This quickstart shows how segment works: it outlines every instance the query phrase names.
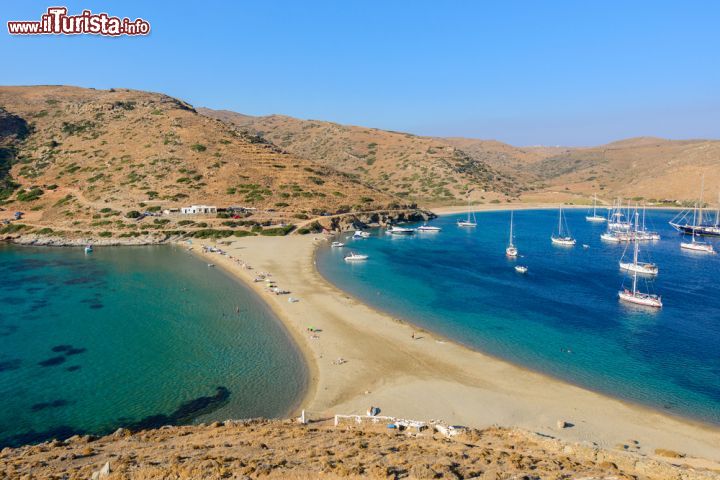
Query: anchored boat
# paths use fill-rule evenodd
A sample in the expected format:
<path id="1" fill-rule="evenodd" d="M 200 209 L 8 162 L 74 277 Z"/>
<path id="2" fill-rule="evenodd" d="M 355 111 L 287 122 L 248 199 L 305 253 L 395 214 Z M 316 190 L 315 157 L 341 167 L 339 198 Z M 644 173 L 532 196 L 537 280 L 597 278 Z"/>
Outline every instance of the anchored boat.
<path id="1" fill-rule="evenodd" d="M 563 229 L 563 224 L 565 223 L 563 220 L 563 212 L 562 208 L 559 209 L 558 230 L 558 235 L 552 234 L 551 239 L 552 243 L 557 245 L 564 246 L 573 246 L 576 244 L 576 240 L 571 236 L 569 230 L 565 224 L 565 229 Z"/>
<path id="2" fill-rule="evenodd" d="M 593 207 L 593 211 L 592 215 L 590 215 L 586 216 L 586 221 L 592 222 L 595 223 L 603 223 L 607 221 L 607 219 L 603 216 L 597 215 L 597 211 L 596 207 L 597 201 L 597 195 L 594 195 Z"/>
<path id="3" fill-rule="evenodd" d="M 638 274 L 642 264 L 638 262 L 639 246 L 639 242 L 635 241 L 633 243 L 632 281 L 632 285 L 631 289 L 625 288 L 618 292 L 619 299 L 629 303 L 656 308 L 661 308 L 663 304 L 660 296 L 647 292 L 643 292 L 638 289 Z M 636 211 L 635 218 L 635 229 L 637 232 L 638 215 Z"/>
<path id="4" fill-rule="evenodd" d="M 510 227 L 509 242 L 508 246 L 506 249 L 506 255 L 511 258 L 516 258 L 518 255 L 518 250 L 515 246 L 513 242 L 513 211 L 511 211 Z"/>
<path id="5" fill-rule="evenodd" d="M 351 253 L 343 258 L 347 262 L 351 262 L 364 261 L 368 259 L 368 255 L 358 254 L 351 252 Z"/>

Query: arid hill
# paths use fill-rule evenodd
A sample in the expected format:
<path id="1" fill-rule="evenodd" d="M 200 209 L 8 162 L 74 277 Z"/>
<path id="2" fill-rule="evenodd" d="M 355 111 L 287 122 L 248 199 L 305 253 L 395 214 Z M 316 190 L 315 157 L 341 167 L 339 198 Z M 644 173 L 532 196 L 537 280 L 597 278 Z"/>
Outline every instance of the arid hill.
<path id="1" fill-rule="evenodd" d="M 437 204 L 459 204 L 465 202 L 469 191 L 475 190 L 470 198 L 480 200 L 505 199 L 515 196 L 522 191 L 526 183 L 505 172 L 501 172 L 488 162 L 488 157 L 504 158 L 510 146 L 497 142 L 487 142 L 487 153 L 470 155 L 464 150 L 442 139 L 362 127 L 341 125 L 324 121 L 304 120 L 278 115 L 255 117 L 220 110 L 198 109 L 201 113 L 235 124 L 249 133 L 268 140 L 288 152 L 343 171 L 381 190 L 415 201 Z"/>
<path id="2" fill-rule="evenodd" d="M 701 175 L 705 175 L 706 201 L 715 202 L 720 184 L 720 142 L 712 140 L 688 140 L 674 141 L 649 137 L 627 139 L 601 146 L 584 148 L 552 147 L 516 147 L 498 141 L 463 138 L 435 138 L 311 120 L 302 120 L 278 115 L 255 117 L 230 112 L 199 109 L 202 113 L 234 123 L 248 132 L 266 138 L 285 150 L 356 175 L 361 179 L 384 190 L 433 205 L 464 202 L 466 192 L 476 186 L 470 197 L 476 202 L 503 201 L 531 201 L 586 203 L 594 193 L 607 203 L 618 197 L 649 202 L 671 201 L 690 202 L 698 198 Z"/>
<path id="3" fill-rule="evenodd" d="M 553 154 L 539 162 L 528 165 L 527 170 L 538 177 L 548 185 L 547 189 L 562 189 L 573 194 L 580 195 L 596 192 L 604 198 L 620 197 L 655 203 L 664 200 L 691 202 L 698 198 L 702 177 L 705 177 L 705 202 L 716 203 L 720 184 L 720 141 L 708 140 L 693 140 L 673 141 L 657 138 L 644 137 L 620 141 L 597 147 L 567 150 Z"/>
<path id="4" fill-rule="evenodd" d="M 201 204 L 221 206 L 241 206 L 276 212 L 277 221 L 295 221 L 327 213 L 374 210 L 399 205 L 403 200 L 364 185 L 359 180 L 328 166 L 284 152 L 263 139 L 239 131 L 235 126 L 198 114 L 193 107 L 179 100 L 160 94 L 126 90 L 101 90 L 49 86 L 45 87 L 0 87 L 0 176 L 2 200 L 6 211 L 23 211 L 30 223 L 67 231 L 104 230 L 107 237 L 144 229 L 177 227 L 176 222 L 128 221 L 128 213 Z"/>
<path id="5" fill-rule="evenodd" d="M 301 425 L 288 421 L 252 420 L 248 421 L 216 423 L 208 426 L 167 427 L 133 433 L 120 429 L 113 435 L 97 439 L 87 436 L 77 436 L 65 441 L 54 440 L 43 444 L 3 450 L 0 454 L 0 478 L 47 479 L 77 478 L 89 479 L 95 473 L 104 480 L 197 479 L 236 479 L 259 478 L 297 479 L 335 478 L 484 479 L 618 479 L 659 480 L 676 479 L 695 480 L 717 478 L 718 473 L 700 466 L 683 466 L 692 460 L 677 452 L 659 451 L 653 459 L 633 452 L 634 444 L 619 445 L 617 451 L 606 451 L 589 444 L 569 444 L 528 432 L 499 428 L 473 430 L 452 439 L 427 430 L 419 433 L 386 429 L 384 424 L 373 427 L 353 425 Z M 99 475 L 107 461 L 110 473 Z"/>

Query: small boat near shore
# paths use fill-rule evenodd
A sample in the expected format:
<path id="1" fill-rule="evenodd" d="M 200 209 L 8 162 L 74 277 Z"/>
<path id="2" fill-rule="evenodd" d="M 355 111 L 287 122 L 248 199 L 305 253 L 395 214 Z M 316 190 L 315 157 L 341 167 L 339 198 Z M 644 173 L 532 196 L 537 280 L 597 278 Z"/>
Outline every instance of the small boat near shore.
<path id="1" fill-rule="evenodd" d="M 415 234 L 416 230 L 412 228 L 395 226 L 391 226 L 391 227 L 387 229 L 387 233 L 394 235 L 410 235 Z"/>
<path id="2" fill-rule="evenodd" d="M 84 253 L 87 254 L 93 253 L 94 250 L 92 245 L 89 244 L 84 247 Z"/>
<path id="3" fill-rule="evenodd" d="M 457 220 L 457 227 L 476 227 L 477 225 L 475 214 L 470 207 L 470 203 L 468 200 L 468 205 L 467 218 L 464 220 Z M 472 215 L 472 220 L 471 218 Z"/>
<path id="4" fill-rule="evenodd" d="M 356 230 L 353 235 L 353 238 L 357 238 L 364 239 L 368 238 L 371 236 L 369 232 L 367 232 L 360 230 Z"/>
<path id="5" fill-rule="evenodd" d="M 341 242 L 337 241 L 333 241 L 330 246 L 332 247 L 330 248 L 340 248 L 345 246 L 345 244 Z"/>
<path id="6" fill-rule="evenodd" d="M 607 218 L 603 217 L 604 216 L 597 215 L 597 195 L 594 195 L 593 202 L 593 211 L 592 215 L 589 215 L 585 217 L 587 222 L 598 223 L 603 223 L 607 221 Z"/>
<path id="7" fill-rule="evenodd" d="M 441 231 L 441 228 L 439 227 L 434 226 L 430 226 L 426 224 L 423 225 L 417 228 L 418 233 L 419 232 L 437 232 Z"/>
<path id="8" fill-rule="evenodd" d="M 368 259 L 368 255 L 359 254 L 352 252 L 350 254 L 345 256 L 344 259 L 347 262 L 353 262 L 364 261 Z"/>

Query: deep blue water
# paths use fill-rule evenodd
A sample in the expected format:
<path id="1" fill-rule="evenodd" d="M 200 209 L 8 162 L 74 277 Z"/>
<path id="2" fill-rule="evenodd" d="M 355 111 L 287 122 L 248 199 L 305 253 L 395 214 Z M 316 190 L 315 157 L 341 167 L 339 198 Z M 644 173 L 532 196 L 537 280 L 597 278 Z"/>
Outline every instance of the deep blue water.
<path id="1" fill-rule="evenodd" d="M 107 433 L 122 425 L 138 427 L 287 414 L 305 391 L 307 379 L 304 361 L 281 324 L 253 293 L 220 270 L 212 268 L 181 249 L 170 247 L 101 247 L 87 257 L 80 248 L 0 247 L 0 447 L 40 441 L 80 433 Z"/>
<path id="2" fill-rule="evenodd" d="M 680 251 L 681 236 L 666 224 L 675 212 L 657 211 L 647 213 L 647 225 L 662 234 L 662 240 L 642 245 L 641 256 L 659 264 L 660 276 L 648 286 L 663 296 L 664 308 L 658 311 L 642 307 L 632 307 L 618 301 L 616 292 L 627 279 L 617 266 L 625 246 L 602 242 L 599 237 L 606 227 L 585 222 L 585 210 L 566 211 L 569 227 L 579 244 L 573 248 L 552 246 L 550 237 L 557 224 L 557 211 L 515 211 L 515 240 L 522 258 L 508 261 L 504 253 L 508 235 L 510 213 L 505 211 L 477 213 L 478 227 L 474 229 L 457 228 L 455 221 L 463 215 L 441 217 L 431 223 L 444 229 L 438 233 L 419 233 L 405 238 L 378 232 L 369 240 L 348 240 L 346 249 L 321 249 L 316 260 L 321 273 L 332 283 L 372 305 L 476 349 L 582 386 L 671 413 L 720 425 L 720 257 Z M 347 265 L 341 258 L 349 250 L 370 254 L 368 262 Z M 528 265 L 529 273 L 523 276 L 513 269 L 516 264 Z"/>

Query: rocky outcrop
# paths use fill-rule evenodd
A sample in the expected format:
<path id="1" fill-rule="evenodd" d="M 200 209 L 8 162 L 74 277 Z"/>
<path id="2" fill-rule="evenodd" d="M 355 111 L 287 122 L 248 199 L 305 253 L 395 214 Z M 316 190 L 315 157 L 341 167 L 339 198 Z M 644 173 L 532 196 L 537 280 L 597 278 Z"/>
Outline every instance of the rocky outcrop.
<path id="1" fill-rule="evenodd" d="M 322 227 L 328 230 L 339 232 L 365 228 L 380 227 L 384 227 L 393 224 L 408 222 L 415 222 L 426 221 L 437 217 L 430 211 L 418 209 L 406 209 L 404 210 L 391 210 L 368 212 L 356 212 L 322 218 L 318 222 Z"/>

